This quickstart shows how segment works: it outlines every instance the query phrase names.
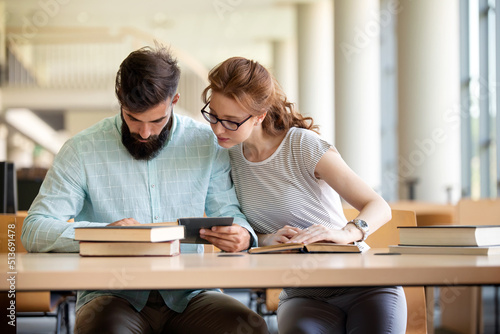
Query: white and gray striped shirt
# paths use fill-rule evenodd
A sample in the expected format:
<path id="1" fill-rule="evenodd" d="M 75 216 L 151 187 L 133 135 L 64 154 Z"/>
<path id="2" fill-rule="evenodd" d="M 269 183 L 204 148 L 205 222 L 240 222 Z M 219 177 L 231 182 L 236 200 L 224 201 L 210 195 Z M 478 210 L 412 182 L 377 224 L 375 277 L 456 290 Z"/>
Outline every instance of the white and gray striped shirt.
<path id="1" fill-rule="evenodd" d="M 313 224 L 322 224 L 332 228 L 342 228 L 346 223 L 339 195 L 326 182 L 315 177 L 314 171 L 318 162 L 331 145 L 320 138 L 313 131 L 297 128 L 291 128 L 276 151 L 266 160 L 259 162 L 250 162 L 244 157 L 241 144 L 233 147 L 229 150 L 232 167 L 231 174 L 242 210 L 255 230 L 260 233 L 274 233 L 286 224 L 298 227 L 305 228 Z"/>
<path id="2" fill-rule="evenodd" d="M 263 233 L 274 233 L 285 225 L 295 226 L 301 228 L 305 228 L 313 224 L 321 224 L 335 229 L 339 229 L 345 226 L 347 220 L 344 215 L 340 198 L 337 192 L 324 181 L 316 178 L 314 172 L 317 164 L 321 158 L 332 146 L 312 131 L 298 128 L 291 128 L 276 151 L 266 160 L 259 162 L 250 162 L 243 156 L 242 143 L 233 147 L 229 150 L 232 167 L 231 173 L 242 211 L 256 232 Z M 347 289 L 341 288 L 321 288 L 316 289 L 285 289 L 280 299 L 302 296 L 317 298 L 328 297 L 339 294 Z"/>

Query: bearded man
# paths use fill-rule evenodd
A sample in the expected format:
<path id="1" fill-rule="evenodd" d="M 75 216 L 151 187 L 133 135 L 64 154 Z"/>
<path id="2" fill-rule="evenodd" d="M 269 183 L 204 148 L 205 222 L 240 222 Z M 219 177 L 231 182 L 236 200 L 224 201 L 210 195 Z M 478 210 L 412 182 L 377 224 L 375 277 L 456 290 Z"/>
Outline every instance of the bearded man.
<path id="1" fill-rule="evenodd" d="M 229 252 L 239 252 L 255 245 L 256 235 L 241 212 L 230 177 L 230 164 L 227 151 L 217 145 L 217 139 L 208 126 L 173 112 L 181 96 L 176 92 L 181 70 L 167 48 L 157 45 L 155 49 L 146 47 L 133 52 L 120 65 L 116 78 L 115 90 L 120 106 L 119 114 L 101 121 L 68 140 L 57 155 L 25 220 L 22 232 L 22 243 L 29 252 L 79 252 L 79 244 L 74 239 L 74 227 L 112 225 L 128 225 L 174 221 L 181 217 L 216 217 L 227 216 L 234 217 L 234 225 L 226 227 L 217 227 L 221 237 L 211 240 L 216 247 Z M 237 333 L 241 319 L 251 319 L 252 328 L 245 327 L 247 333 L 268 333 L 265 321 L 241 303 L 217 290 L 168 290 L 167 285 L 164 290 L 143 291 L 121 290 L 78 291 L 76 309 L 75 333 Z M 203 245 L 182 244 L 181 253 L 203 252 Z M 66 223 L 73 218 L 75 223 Z"/>

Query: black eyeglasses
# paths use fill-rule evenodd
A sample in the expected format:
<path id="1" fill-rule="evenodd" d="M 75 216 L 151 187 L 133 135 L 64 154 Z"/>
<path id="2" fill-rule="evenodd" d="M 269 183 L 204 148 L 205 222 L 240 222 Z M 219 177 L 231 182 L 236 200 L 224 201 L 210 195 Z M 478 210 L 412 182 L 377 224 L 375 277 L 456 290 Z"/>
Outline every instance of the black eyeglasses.
<path id="1" fill-rule="evenodd" d="M 241 122 L 235 122 L 233 121 L 220 119 L 214 115 L 205 110 L 207 106 L 208 106 L 210 102 L 208 102 L 201 110 L 201 112 L 203 116 L 208 122 L 212 124 L 217 124 L 215 123 L 220 122 L 222 126 L 228 130 L 232 131 L 236 131 L 240 126 L 252 117 L 252 115 L 251 115 L 247 118 Z"/>

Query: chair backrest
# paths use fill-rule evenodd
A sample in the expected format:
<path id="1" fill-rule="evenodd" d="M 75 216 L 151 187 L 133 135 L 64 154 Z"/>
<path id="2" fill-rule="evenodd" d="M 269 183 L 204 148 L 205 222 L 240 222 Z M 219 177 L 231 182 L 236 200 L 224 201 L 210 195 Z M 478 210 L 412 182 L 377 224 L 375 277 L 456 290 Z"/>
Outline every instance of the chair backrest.
<path id="1" fill-rule="evenodd" d="M 385 224 L 368 237 L 366 242 L 370 247 L 377 248 L 384 248 L 390 245 L 397 245 L 399 242 L 399 235 L 398 226 L 417 226 L 416 215 L 414 211 L 392 209 L 392 217 L 390 221 Z M 425 292 L 423 287 L 404 287 L 407 304 L 407 327 L 406 334 L 423 334 L 427 333 L 427 318 Z M 359 212 L 355 209 L 345 208 L 344 213 L 348 220 L 354 219 Z"/>
<path id="2" fill-rule="evenodd" d="M 500 225 L 500 198 L 495 199 L 482 199 L 478 200 L 462 199 L 457 203 L 457 223 L 460 225 Z"/>
<path id="3" fill-rule="evenodd" d="M 456 206 L 452 204 L 445 204 L 412 200 L 401 200 L 403 201 L 390 202 L 389 204 L 392 209 L 413 211 L 416 213 L 417 223 L 418 226 L 441 225 L 450 225 L 455 223 L 456 219 Z"/>
<path id="4" fill-rule="evenodd" d="M 16 253 L 23 253 L 27 252 L 23 246 L 20 239 L 22 230 L 22 226 L 25 218 L 27 214 L 26 212 L 19 212 L 16 214 L 0 214 L 0 253 L 9 253 L 8 241 L 11 240 L 10 237 L 15 236 L 15 249 Z M 14 229 L 9 228 L 13 225 L 15 225 Z"/>
<path id="5" fill-rule="evenodd" d="M 454 218 L 455 216 L 448 213 L 420 213 L 422 214 L 417 214 L 417 225 L 420 226 L 445 225 L 452 225 L 455 223 Z"/>

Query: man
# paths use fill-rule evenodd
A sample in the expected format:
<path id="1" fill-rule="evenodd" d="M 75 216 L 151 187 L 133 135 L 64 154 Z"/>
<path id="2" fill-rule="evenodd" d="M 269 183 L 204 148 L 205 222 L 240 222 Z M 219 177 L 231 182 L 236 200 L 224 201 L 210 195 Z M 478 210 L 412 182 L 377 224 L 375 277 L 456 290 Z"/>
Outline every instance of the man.
<path id="1" fill-rule="evenodd" d="M 75 227 L 111 225 L 128 225 L 172 221 L 180 217 L 207 216 L 233 216 L 235 225 L 218 228 L 217 238 L 210 238 L 214 245 L 226 251 L 234 252 L 247 249 L 255 244 L 256 236 L 240 210 L 229 175 L 230 166 L 227 151 L 220 148 L 210 128 L 185 117 L 174 114 L 173 110 L 179 99 L 177 89 L 180 73 L 177 63 L 165 48 L 157 45 L 156 49 L 146 48 L 133 52 L 123 61 L 117 74 L 115 89 L 121 108 L 119 115 L 104 120 L 78 134 L 67 142 L 59 152 L 24 222 L 22 234 L 23 245 L 29 252 L 78 252 L 78 243 L 73 240 Z M 267 328 L 262 318 L 234 299 L 215 290 L 200 290 L 114 291 L 78 291 L 75 333 L 235 333 L 243 329 L 246 333 L 267 333 Z M 182 252 L 203 252 L 203 245 L 182 245 Z M 66 223 L 73 217 L 74 223 Z"/>

